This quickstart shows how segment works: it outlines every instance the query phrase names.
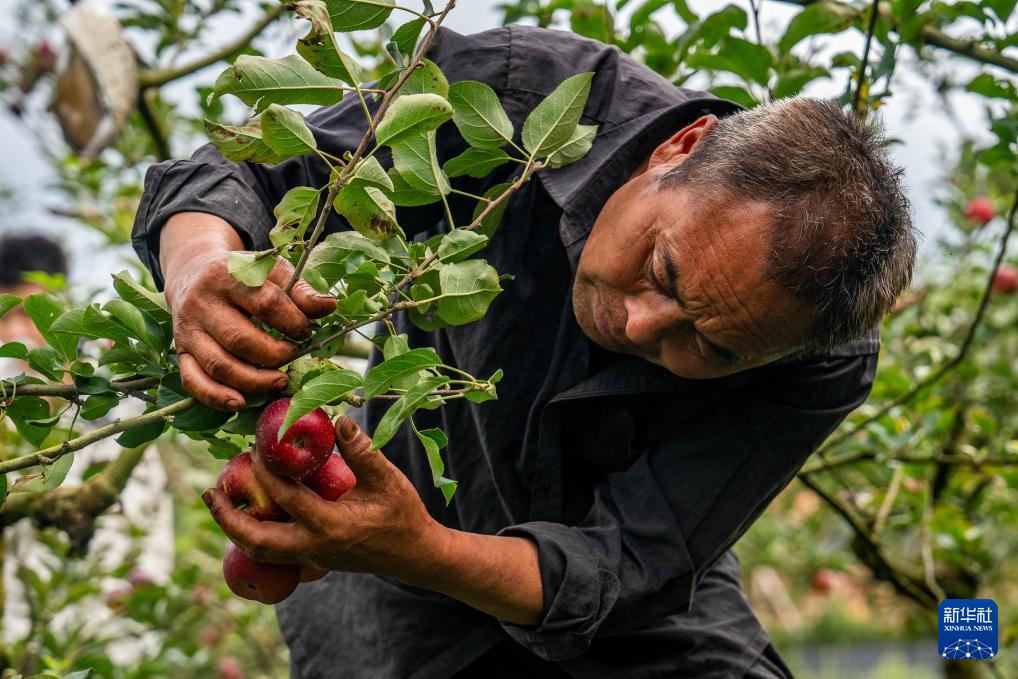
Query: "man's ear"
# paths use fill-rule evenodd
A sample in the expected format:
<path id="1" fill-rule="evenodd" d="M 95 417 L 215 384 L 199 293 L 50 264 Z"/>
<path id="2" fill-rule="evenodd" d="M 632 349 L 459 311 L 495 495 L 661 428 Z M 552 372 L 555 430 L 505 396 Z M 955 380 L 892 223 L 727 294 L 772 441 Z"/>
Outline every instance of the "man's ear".
<path id="1" fill-rule="evenodd" d="M 649 157 L 648 169 L 663 165 L 673 166 L 682 162 L 693 150 L 699 143 L 711 133 L 718 123 L 718 117 L 709 114 L 701 117 L 678 132 L 658 146 Z"/>

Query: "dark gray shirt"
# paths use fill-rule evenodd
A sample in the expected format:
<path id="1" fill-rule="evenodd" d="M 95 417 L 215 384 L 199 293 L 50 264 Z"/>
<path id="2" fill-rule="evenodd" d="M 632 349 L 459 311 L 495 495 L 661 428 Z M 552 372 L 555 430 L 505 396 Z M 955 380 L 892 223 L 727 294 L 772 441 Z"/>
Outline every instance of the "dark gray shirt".
<path id="1" fill-rule="evenodd" d="M 869 394 L 879 345 L 875 331 L 827 356 L 789 359 L 718 380 L 685 380 L 638 358 L 605 352 L 589 342 L 576 323 L 571 306 L 571 281 L 588 232 L 605 201 L 660 142 L 703 114 L 728 115 L 740 107 L 705 93 L 676 87 L 614 48 L 564 32 L 514 26 L 467 37 L 443 29 L 428 53 L 452 81 L 477 79 L 495 88 L 519 134 L 527 114 L 561 81 L 577 72 L 596 72 L 582 122 L 600 126 L 592 150 L 581 161 L 557 170 L 544 170 L 513 197 L 493 241 L 479 255 L 512 276 L 481 322 L 424 333 L 400 317 L 396 324 L 414 346 L 434 346 L 444 359 L 480 377 L 504 369 L 498 400 L 480 405 L 459 401 L 416 416 L 420 428 L 440 426 L 449 434 L 446 475 L 461 483 L 449 508 L 433 486 L 424 450 L 406 427 L 383 451 L 414 482 L 431 514 L 447 526 L 475 533 L 525 536 L 537 542 L 544 593 L 544 617 L 534 628 L 502 623 L 452 599 L 375 575 L 336 573 L 300 589 L 276 610 L 300 677 L 447 678 L 509 636 L 532 653 L 574 676 L 741 676 L 768 642 L 739 593 L 733 557 L 723 556 L 820 443 Z M 315 157 L 301 157 L 271 167 L 229 163 L 209 144 L 188 159 L 155 165 L 148 173 L 133 244 L 159 282 L 158 235 L 167 218 L 180 211 L 206 211 L 228 220 L 250 248 L 267 248 L 273 205 L 294 185 L 324 186 L 328 169 Z M 308 117 L 320 147 L 336 155 L 356 147 L 366 127 L 361 110 L 350 99 Z M 419 239 L 449 229 L 439 206 L 399 209 L 399 222 Z M 508 164 L 485 179 L 457 178 L 453 186 L 477 195 L 515 172 Z M 449 122 L 438 131 L 439 158 L 443 162 L 467 147 Z M 373 401 L 356 414 L 371 431 L 386 405 Z M 468 224 L 474 202 L 450 197 L 456 223 Z M 331 217 L 329 231 L 348 228 L 338 216 Z"/>

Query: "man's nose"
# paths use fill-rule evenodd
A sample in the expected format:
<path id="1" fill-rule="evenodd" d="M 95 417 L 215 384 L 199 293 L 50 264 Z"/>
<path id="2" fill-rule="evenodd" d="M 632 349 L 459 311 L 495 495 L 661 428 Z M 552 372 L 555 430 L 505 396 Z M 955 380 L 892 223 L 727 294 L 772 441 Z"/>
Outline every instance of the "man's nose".
<path id="1" fill-rule="evenodd" d="M 658 342 L 666 334 L 673 331 L 684 320 L 679 308 L 673 300 L 663 299 L 656 295 L 637 295 L 626 297 L 625 304 L 627 319 L 625 332 L 628 339 L 637 346 L 648 347 Z"/>

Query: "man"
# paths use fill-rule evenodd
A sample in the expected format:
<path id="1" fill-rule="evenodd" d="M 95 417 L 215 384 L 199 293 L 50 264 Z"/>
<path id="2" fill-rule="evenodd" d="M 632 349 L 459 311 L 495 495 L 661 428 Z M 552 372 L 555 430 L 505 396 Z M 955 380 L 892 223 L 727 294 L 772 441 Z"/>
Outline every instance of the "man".
<path id="1" fill-rule="evenodd" d="M 500 228 L 481 256 L 513 278 L 479 323 L 427 333 L 399 318 L 397 329 L 475 375 L 505 369 L 498 402 L 458 403 L 421 415 L 418 427 L 442 426 L 449 434 L 448 475 L 461 483 L 448 509 L 434 489 L 423 451 L 407 427 L 378 455 L 348 418 L 336 421 L 340 449 L 359 478 L 358 487 L 333 507 L 259 467 L 259 477 L 298 520 L 293 524 L 256 524 L 215 491 L 205 496 L 224 531 L 255 559 L 316 564 L 336 572 L 299 590 L 276 610 L 291 653 L 293 677 L 597 676 L 602 677 L 789 677 L 739 589 L 737 564 L 729 548 L 843 417 L 866 398 L 876 369 L 877 323 L 910 278 L 915 248 L 907 200 L 875 134 L 831 102 L 788 100 L 750 112 L 701 92 L 676 88 L 613 48 L 558 31 L 513 26 L 467 37 L 443 29 L 428 54 L 452 80 L 478 79 L 495 88 L 518 132 L 528 112 L 562 80 L 578 72 L 596 72 L 582 122 L 600 125 L 591 153 L 574 165 L 542 173 L 513 196 Z M 245 393 L 279 389 L 286 378 L 270 368 L 284 362 L 295 346 L 257 331 L 250 314 L 298 340 L 308 335 L 306 317 L 327 314 L 333 303 L 298 285 L 288 299 L 281 291 L 290 270 L 282 263 L 259 290 L 239 285 L 226 274 L 226 252 L 265 245 L 274 203 L 293 185 L 324 185 L 328 170 L 310 157 L 269 167 L 227 163 L 208 145 L 189 160 L 160 165 L 150 171 L 134 234 L 136 248 L 164 286 L 173 311 L 183 382 L 198 399 L 220 407 L 240 409 Z M 357 145 L 365 126 L 358 107 L 348 100 L 309 118 L 320 146 L 337 155 Z M 438 207 L 403 209 L 399 223 L 420 239 L 449 229 Z M 440 161 L 462 152 L 466 144 L 451 124 L 437 133 Z M 457 180 L 457 189 L 477 194 L 508 177 L 511 167 L 483 180 Z M 369 433 L 386 408 L 372 401 L 354 416 Z M 468 224 L 471 204 L 452 198 L 453 220 Z"/>

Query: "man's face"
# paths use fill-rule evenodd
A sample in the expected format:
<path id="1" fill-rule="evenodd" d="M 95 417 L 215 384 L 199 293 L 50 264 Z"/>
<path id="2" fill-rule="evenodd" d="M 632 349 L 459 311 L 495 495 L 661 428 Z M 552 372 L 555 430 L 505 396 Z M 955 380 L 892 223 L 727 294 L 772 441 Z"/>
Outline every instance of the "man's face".
<path id="1" fill-rule="evenodd" d="M 710 132 L 717 120 L 710 115 L 695 122 L 657 148 L 642 169 L 612 195 L 600 213 L 584 247 L 573 286 L 574 313 L 581 328 L 590 339 L 607 350 L 639 356 L 684 378 L 699 379 L 719 377 L 767 363 L 788 353 L 807 339 L 810 326 L 808 311 L 764 276 L 768 247 L 765 229 L 771 225 L 771 205 L 746 201 L 712 205 L 686 187 L 658 189 L 659 178 L 686 158 L 700 139 Z"/>

